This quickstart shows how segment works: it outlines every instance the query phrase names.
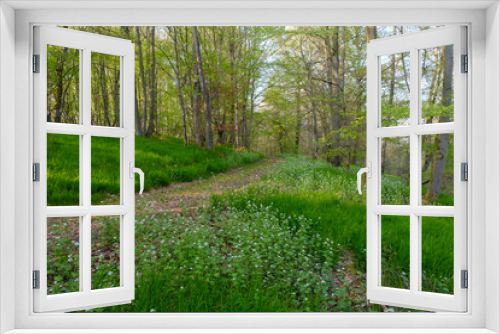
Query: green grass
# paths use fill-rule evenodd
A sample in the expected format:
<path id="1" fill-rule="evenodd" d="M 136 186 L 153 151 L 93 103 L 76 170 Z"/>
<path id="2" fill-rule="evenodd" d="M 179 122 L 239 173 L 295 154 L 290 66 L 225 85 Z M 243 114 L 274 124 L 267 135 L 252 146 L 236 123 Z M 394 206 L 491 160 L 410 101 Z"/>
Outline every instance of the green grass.
<path id="1" fill-rule="evenodd" d="M 165 139 L 136 137 L 135 165 L 143 170 L 145 174 L 145 190 L 166 186 L 175 182 L 187 182 L 213 175 L 260 160 L 264 156 L 251 150 L 234 151 L 230 146 L 218 146 L 212 151 L 206 150 L 193 145 L 184 148 L 182 139 L 170 138 Z M 47 134 L 47 202 L 49 206 L 60 205 L 79 205 L 79 136 L 69 135 Z M 92 180 L 92 204 L 99 204 L 120 192 L 120 153 L 119 139 L 113 138 L 93 137 L 91 142 L 92 152 L 91 160 L 92 168 L 91 176 Z M 140 190 L 137 176 L 136 178 L 136 191 Z M 116 204 L 109 201 L 105 204 Z M 114 202 L 119 201 L 115 196 Z"/>
<path id="2" fill-rule="evenodd" d="M 227 207 L 212 207 L 200 208 L 190 216 L 187 212 L 177 214 L 163 213 L 136 217 L 136 297 L 130 304 L 90 310 L 92 312 L 264 312 L 337 311 L 354 310 L 345 286 L 333 288 L 333 272 L 339 264 L 338 249 L 332 241 L 314 232 L 314 222 L 301 216 L 288 216 L 271 207 L 266 207 L 248 203 L 243 210 Z M 117 278 L 115 254 L 109 257 L 93 251 L 92 283 L 94 289 L 115 286 Z M 101 248 L 113 243 L 118 231 L 105 218 L 100 225 L 104 227 L 99 235 Z M 74 278 L 58 277 L 59 290 L 50 289 L 55 293 L 78 290 L 78 281 Z M 65 264 L 65 269 L 77 268 L 77 261 L 70 264 Z M 292 220 L 300 223 L 296 228 L 291 229 L 289 224 Z M 65 245 L 72 236 L 67 234 L 67 239 L 59 240 Z M 99 286 L 94 285 L 94 281 L 99 282 Z"/>
<path id="3" fill-rule="evenodd" d="M 347 170 L 333 168 L 328 163 L 303 157 L 287 156 L 284 162 L 274 165 L 259 179 L 238 191 L 231 190 L 211 197 L 212 205 L 191 211 L 186 208 L 180 213 L 162 212 L 136 215 L 136 297 L 130 304 L 90 310 L 86 312 L 326 312 L 378 311 L 376 305 L 368 308 L 362 299 L 353 299 L 351 283 L 344 280 L 341 270 L 343 251 L 348 248 L 354 255 L 356 268 L 362 273 L 366 268 L 366 196 L 356 194 L 356 168 Z M 429 217 L 422 220 L 422 243 L 423 291 L 453 293 L 453 224 L 450 218 Z M 383 285 L 408 289 L 409 275 L 409 217 L 385 216 L 382 220 Z M 64 218 L 54 222 L 49 251 L 49 280 L 53 285 L 49 291 L 56 293 L 78 290 L 77 270 L 79 258 L 69 251 L 77 240 L 68 221 Z M 102 228 L 93 232 L 93 287 L 117 286 L 117 248 L 108 247 L 116 242 L 117 229 L 105 220 L 95 220 Z M 392 196 L 395 202 L 404 200 L 409 185 L 403 180 L 390 177 L 383 180 L 383 192 Z M 363 276 L 356 274 L 356 280 L 363 281 Z M 442 198 L 449 202 L 449 195 L 443 194 Z"/>
<path id="4" fill-rule="evenodd" d="M 137 242 L 136 261 L 141 264 L 136 271 L 136 299 L 130 304 L 93 310 L 109 312 L 278 312 L 322 310 L 335 312 L 338 298 L 345 299 L 341 291 L 334 291 L 331 287 L 331 273 L 338 260 L 336 248 L 331 240 L 327 240 L 312 232 L 313 222 L 299 216 L 287 217 L 272 208 L 249 204 L 242 210 L 225 207 L 221 210 L 217 208 L 199 209 L 192 218 L 184 214 L 163 214 L 140 217 L 137 222 Z M 303 222 L 299 228 L 292 232 L 287 225 L 291 219 Z"/>
<path id="5" fill-rule="evenodd" d="M 248 188 L 243 192 L 214 196 L 214 203 L 224 203 L 243 210 L 248 202 L 275 208 L 285 215 L 300 215 L 315 222 L 314 230 L 324 237 L 330 238 L 335 244 L 348 248 L 354 253 L 359 270 L 366 271 L 366 196 L 357 194 L 356 185 L 356 168 L 347 171 L 331 167 L 328 163 L 302 157 L 288 156 L 285 163 L 279 165 L 259 183 Z M 444 293 L 453 293 L 453 218 L 425 217 L 423 223 L 422 248 L 423 290 Z M 386 286 L 408 288 L 409 272 L 409 217 L 393 217 L 382 217 L 383 281 Z M 403 180 L 392 177 L 384 177 L 382 193 L 392 196 L 392 203 L 401 204 L 409 190 L 407 183 Z M 449 195 L 441 194 L 444 204 L 450 203 Z M 297 226 L 298 222 L 292 219 L 290 223 Z"/>

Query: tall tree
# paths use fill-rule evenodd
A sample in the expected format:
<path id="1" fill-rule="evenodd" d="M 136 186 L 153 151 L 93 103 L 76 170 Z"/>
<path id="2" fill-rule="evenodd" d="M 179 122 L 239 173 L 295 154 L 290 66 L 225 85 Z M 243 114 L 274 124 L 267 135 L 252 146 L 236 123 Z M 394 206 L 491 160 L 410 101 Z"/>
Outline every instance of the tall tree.
<path id="1" fill-rule="evenodd" d="M 333 36 L 332 51 L 333 53 L 331 58 L 333 65 L 333 74 L 332 78 L 334 83 L 333 92 L 334 107 L 333 118 L 332 130 L 333 140 L 333 146 L 338 149 L 340 146 L 340 136 L 339 132 L 341 127 L 340 106 L 340 101 L 339 94 L 340 90 L 339 69 L 339 26 L 334 26 Z M 339 167 L 341 163 L 340 156 L 337 149 L 337 153 L 333 156 L 332 162 L 334 166 Z"/>
<path id="2" fill-rule="evenodd" d="M 64 109 L 63 98 L 63 90 L 64 70 L 64 66 L 66 57 L 68 53 L 68 48 L 63 46 L 62 52 L 58 58 L 58 61 L 56 65 L 56 81 L 55 104 L 55 122 L 60 123 L 62 122 L 62 117 Z"/>
<path id="3" fill-rule="evenodd" d="M 393 53 L 391 56 L 390 72 L 390 76 L 389 99 L 389 103 L 388 107 L 392 109 L 394 101 L 395 86 L 396 64 L 396 54 Z M 387 145 L 388 141 L 386 138 L 382 143 L 381 154 L 381 170 L 382 176 L 385 172 L 385 170 L 389 161 L 386 158 Z M 394 25 L 392 33 L 394 37 L 397 33 L 397 27 Z"/>
<path id="4" fill-rule="evenodd" d="M 155 46 L 156 34 L 156 27 L 152 26 L 150 29 L 150 66 L 150 80 L 149 84 L 150 98 L 149 125 L 145 136 L 149 137 L 156 132 L 157 106 L 157 94 L 156 71 L 156 56 L 155 54 L 156 50 Z"/>
<path id="5" fill-rule="evenodd" d="M 140 136 L 142 135 L 142 128 L 140 115 L 139 110 L 138 96 L 137 95 L 138 90 L 136 87 L 135 92 L 135 100 L 134 104 L 135 108 L 135 120 L 136 124 L 135 126 L 136 134 Z M 122 27 L 121 27 L 124 32 L 126 38 L 130 40 L 132 40 L 130 33 L 129 27 L 128 26 L 124 26 Z"/>
<path id="6" fill-rule="evenodd" d="M 106 77 L 107 77 L 105 69 L 104 59 L 101 58 L 99 61 L 100 71 L 99 79 L 102 99 L 105 125 L 109 127 L 110 126 L 111 126 L 109 115 L 109 102 Z"/>
<path id="7" fill-rule="evenodd" d="M 372 40 L 377 38 L 377 27 L 375 26 L 368 26 L 366 27 L 366 31 L 367 43 L 368 43 Z"/>
<path id="8" fill-rule="evenodd" d="M 438 199 L 441 189 L 444 167 L 448 148 L 449 138 L 449 134 L 440 134 L 436 136 L 436 141 L 435 145 L 436 151 L 434 155 L 432 171 L 430 182 L 425 198 L 428 201 L 434 201 Z M 453 95 L 453 45 L 448 45 L 444 47 L 443 62 L 443 93 L 442 106 L 447 107 L 451 106 Z M 450 115 L 445 115 L 441 117 L 441 122 L 450 122 Z"/>
<path id="9" fill-rule="evenodd" d="M 314 95 L 313 76 L 312 65 L 305 55 L 303 42 L 305 37 L 301 36 L 300 41 L 300 51 L 302 56 L 302 60 L 304 63 L 306 68 L 308 89 L 307 89 L 309 100 L 311 104 L 311 108 L 313 120 L 313 157 L 319 158 L 319 139 L 317 107 L 315 93 Z"/>
<path id="10" fill-rule="evenodd" d="M 234 132 L 234 145 L 239 148 L 239 111 L 238 94 L 237 67 L 237 63 L 235 51 L 236 47 L 235 45 L 236 41 L 236 33 L 237 29 L 233 27 L 233 37 L 229 45 L 232 65 L 233 90 L 233 96 L 234 102 L 233 106 L 234 114 L 234 122 L 233 126 Z"/>
<path id="11" fill-rule="evenodd" d="M 141 38 L 140 27 L 136 26 L 136 33 L 138 50 L 140 75 L 141 79 L 143 94 L 143 129 L 140 129 L 142 133 L 147 135 L 148 131 L 147 130 L 147 115 L 148 111 L 147 104 L 148 106 L 147 99 L 147 84 L 145 74 L 143 55 L 142 48 Z"/>
<path id="12" fill-rule="evenodd" d="M 301 107 L 301 88 L 298 87 L 296 90 L 296 124 L 295 139 L 296 153 L 300 153 L 300 142 L 302 122 Z"/>
<path id="13" fill-rule="evenodd" d="M 345 98 L 345 83 L 346 43 L 346 31 L 344 26 L 339 26 L 339 45 L 338 50 L 339 67 L 338 71 L 339 97 L 339 114 L 341 114 L 339 125 L 339 132 L 347 127 L 346 103 Z M 344 135 L 343 139 L 344 139 L 347 150 L 347 154 L 343 153 L 344 157 L 344 164 L 346 169 L 350 169 L 350 155 L 351 137 Z M 339 154 L 339 160 L 341 158 Z"/>
<path id="14" fill-rule="evenodd" d="M 339 39 L 338 26 L 334 26 L 332 30 L 328 29 L 331 27 L 326 27 L 326 37 L 325 37 L 327 69 L 327 84 L 329 88 L 328 91 L 329 94 L 328 101 L 330 112 L 330 126 L 329 131 L 331 138 L 331 142 L 329 148 L 333 156 L 328 155 L 328 160 L 337 167 L 340 165 L 340 159 L 338 154 L 339 142 L 340 117 L 339 108 Z"/>
<path id="15" fill-rule="evenodd" d="M 201 90 L 198 78 L 199 76 L 199 68 L 196 60 L 197 58 L 197 43 L 195 39 L 193 33 L 191 39 L 192 43 L 192 66 L 195 78 L 194 83 L 194 87 L 192 95 L 192 116 L 193 132 L 193 136 L 197 145 L 202 146 L 203 142 L 201 128 L 201 123 L 200 118 L 199 107 L 201 95 Z"/>
<path id="16" fill-rule="evenodd" d="M 175 65 L 176 83 L 178 95 L 179 103 L 182 112 L 183 130 L 184 146 L 188 145 L 187 129 L 186 120 L 186 108 L 183 96 L 182 89 L 182 80 L 180 72 L 180 65 L 178 45 L 178 40 L 177 27 L 172 27 L 173 31 L 174 50 L 175 58 Z"/>
<path id="17" fill-rule="evenodd" d="M 206 83 L 205 78 L 203 63 L 200 47 L 198 31 L 196 26 L 192 26 L 193 40 L 194 40 L 193 44 L 196 48 L 196 62 L 198 66 L 198 77 L 199 83 L 203 92 L 203 96 L 205 108 L 206 132 L 206 141 L 207 149 L 213 150 L 212 118 L 210 98 L 208 88 Z"/>
<path id="18" fill-rule="evenodd" d="M 120 126 L 120 69 L 119 65 L 115 61 L 114 68 L 114 74 L 115 72 L 114 81 L 114 104 L 115 120 L 115 124 L 116 126 Z"/>

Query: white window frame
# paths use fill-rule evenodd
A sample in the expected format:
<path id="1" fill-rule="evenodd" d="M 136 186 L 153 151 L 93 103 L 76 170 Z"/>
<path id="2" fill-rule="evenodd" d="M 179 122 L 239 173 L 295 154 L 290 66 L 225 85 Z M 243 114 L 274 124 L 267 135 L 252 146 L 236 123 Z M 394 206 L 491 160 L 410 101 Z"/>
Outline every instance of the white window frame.
<path id="1" fill-rule="evenodd" d="M 135 295 L 135 200 L 134 187 L 135 137 L 134 98 L 135 76 L 135 46 L 131 41 L 67 29 L 41 26 L 35 26 L 34 31 L 34 52 L 39 55 L 39 73 L 33 74 L 34 94 L 34 162 L 39 163 L 39 182 L 33 183 L 34 203 L 34 256 L 33 261 L 35 270 L 39 270 L 39 289 L 34 289 L 34 311 L 39 312 L 81 310 L 96 307 L 130 303 Z M 47 45 L 63 46 L 78 50 L 80 75 L 79 86 L 79 124 L 70 124 L 47 122 L 45 111 L 47 107 Z M 79 217 L 79 290 L 75 292 L 47 295 L 47 221 L 48 217 Z M 49 134 L 78 135 L 80 144 L 79 165 L 79 190 L 80 206 L 47 206 L 47 135 Z M 91 125 L 92 110 L 91 79 L 91 61 L 92 53 L 100 53 L 120 57 L 120 127 L 98 126 Z M 119 287 L 92 290 L 91 236 L 92 216 L 119 216 L 120 225 L 119 244 L 120 255 Z M 120 203 L 116 205 L 91 205 L 91 139 L 99 137 L 111 137 L 119 140 L 120 169 Z"/>
<path id="2" fill-rule="evenodd" d="M 467 308 L 467 289 L 461 288 L 461 270 L 467 270 L 467 182 L 461 180 L 461 163 L 467 163 L 467 135 L 466 126 L 467 104 L 467 73 L 461 73 L 461 55 L 466 55 L 466 26 L 450 26 L 369 41 L 367 48 L 367 160 L 371 176 L 367 180 L 367 299 L 374 303 L 428 310 L 434 310 L 464 312 Z M 454 113 L 453 122 L 429 124 L 422 124 L 421 105 L 421 81 L 422 73 L 421 50 L 444 46 L 453 45 L 453 97 Z M 422 236 L 421 219 L 426 216 L 431 217 L 453 217 L 453 222 L 454 294 L 445 294 L 422 291 Z M 454 206 L 436 206 L 422 205 L 422 185 L 421 174 L 422 136 L 441 133 L 454 133 Z M 398 54 L 409 51 L 410 103 L 409 125 L 383 127 L 381 109 L 381 57 L 385 55 Z M 410 235 L 409 288 L 404 289 L 381 286 L 382 268 L 382 255 L 381 251 L 382 233 L 382 216 L 394 215 L 408 217 Z M 382 180 L 381 175 L 381 142 L 383 138 L 395 138 L 406 137 L 409 141 L 409 158 L 410 186 L 409 205 L 383 205 L 381 201 Z"/>
<path id="3" fill-rule="evenodd" d="M 145 1 L 143 5 L 131 2 L 84 2 L 72 5 L 68 2 L 23 2 L 9 1 L 10 5 L 32 8 L 14 11 L 8 4 L 0 3 L 0 98 L 0 182 L 5 182 L 0 189 L 1 229 L 0 267 L 2 271 L 0 281 L 2 300 L 0 304 L 1 331 L 15 329 L 14 333 L 31 333 L 46 332 L 77 333 L 76 329 L 88 329 L 87 333 L 101 333 L 114 329 L 118 332 L 137 333 L 162 329 L 166 332 L 180 332 L 179 328 L 205 330 L 213 332 L 248 332 L 248 328 L 253 328 L 253 332 L 308 332 L 393 333 L 416 332 L 411 328 L 418 328 L 423 333 L 437 332 L 490 333 L 500 331 L 500 267 L 499 258 L 500 230 L 498 222 L 500 218 L 500 176 L 498 170 L 500 159 L 499 111 L 500 105 L 500 14 L 497 3 L 461 2 L 462 9 L 449 9 L 453 4 L 443 2 L 411 4 L 410 9 L 393 9 L 395 2 L 371 1 L 369 5 L 365 2 L 344 2 L 320 3 L 292 2 L 283 5 L 276 2 L 268 9 L 264 3 L 255 3 L 253 8 L 246 8 L 244 3 L 223 10 L 217 2 L 208 5 L 171 3 L 169 8 L 158 9 L 159 4 Z M 31 289 L 32 252 L 32 184 L 30 180 L 32 148 L 32 100 L 25 97 L 32 96 L 31 55 L 33 25 L 41 24 L 82 25 L 361 25 L 402 25 L 466 24 L 469 29 L 469 89 L 468 141 L 470 160 L 468 217 L 469 221 L 468 266 L 469 270 L 468 313 L 401 314 L 295 314 L 37 314 L 33 313 L 33 293 Z M 6 121 L 15 124 L 15 148 L 8 142 L 13 131 L 4 130 Z M 11 193 L 4 184 L 15 185 L 15 201 L 7 198 Z M 119 6 L 147 7 L 151 9 L 124 9 Z M 15 78 L 15 99 L 6 94 L 14 92 L 12 84 Z M 15 107 L 15 116 L 7 113 L 6 109 Z M 15 184 L 10 179 L 15 167 Z M 15 212 L 8 210 L 13 201 Z M 39 10 L 35 6 L 52 9 Z M 486 172 L 491 172 L 486 183 Z M 112 8 L 103 10 L 95 6 Z M 353 10 L 344 8 L 358 6 Z M 15 30 L 15 43 L 12 37 Z"/>

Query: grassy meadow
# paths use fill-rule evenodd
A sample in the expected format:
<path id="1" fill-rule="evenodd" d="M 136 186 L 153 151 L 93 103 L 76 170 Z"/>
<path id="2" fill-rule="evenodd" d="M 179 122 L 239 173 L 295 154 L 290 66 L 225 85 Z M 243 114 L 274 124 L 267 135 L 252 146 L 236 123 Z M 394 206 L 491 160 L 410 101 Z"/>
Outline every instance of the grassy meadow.
<path id="1" fill-rule="evenodd" d="M 212 195 L 207 204 L 190 209 L 181 203 L 179 210 L 136 214 L 136 297 L 131 304 L 88 310 L 86 312 L 331 312 L 382 311 L 378 305 L 366 305 L 365 293 L 366 247 L 366 198 L 356 190 L 356 166 L 349 170 L 334 168 L 329 163 L 300 156 L 285 156 L 273 164 L 269 163 L 260 175 L 245 186 L 233 190 L 228 182 L 227 190 Z M 252 152 L 235 152 L 225 148 L 196 158 L 197 147 L 182 148 L 182 142 L 168 139 L 166 145 L 158 139 L 138 139 L 136 165 L 141 166 L 148 176 L 163 170 L 168 176 L 151 177 L 147 189 L 177 181 L 186 181 L 209 175 L 258 160 L 261 156 Z M 422 222 L 423 290 L 453 294 L 453 221 L 449 218 L 425 218 Z M 78 290 L 77 266 L 78 262 L 76 230 L 79 222 L 58 219 L 49 225 L 49 234 L 54 236 L 49 247 L 49 293 L 64 293 Z M 383 286 L 409 289 L 409 217 L 387 216 L 382 218 Z M 119 269 L 119 251 L 118 246 L 119 226 L 105 219 L 97 220 L 93 230 L 93 288 L 117 286 Z M 383 179 L 383 191 L 396 199 L 405 197 L 409 185 L 404 180 L 393 177 Z M 161 144 L 171 148 L 163 150 L 168 156 L 147 153 L 152 146 Z M 202 191 L 204 182 L 222 182 L 220 176 L 212 176 L 213 180 L 203 181 L 192 186 L 194 192 Z M 176 169 L 164 164 L 167 160 L 171 164 L 185 165 L 188 172 L 173 173 Z M 344 262 L 348 251 L 353 260 L 351 268 Z M 245 176 L 236 173 L 228 178 L 247 177 L 257 173 L 253 171 Z M 443 202 L 450 201 L 449 195 L 442 194 Z M 346 279 L 348 269 L 354 279 Z"/>

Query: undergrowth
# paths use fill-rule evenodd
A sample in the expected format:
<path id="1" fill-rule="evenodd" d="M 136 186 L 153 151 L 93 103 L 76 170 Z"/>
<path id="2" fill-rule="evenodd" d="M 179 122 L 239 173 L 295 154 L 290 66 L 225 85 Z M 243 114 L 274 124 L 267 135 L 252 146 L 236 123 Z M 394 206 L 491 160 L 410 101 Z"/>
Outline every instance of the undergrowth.
<path id="1" fill-rule="evenodd" d="M 261 181 L 248 187 L 244 191 L 213 196 L 213 204 L 227 203 L 242 210 L 248 202 L 273 207 L 288 215 L 299 214 L 315 222 L 314 230 L 321 235 L 350 250 L 354 253 L 358 270 L 366 271 L 366 196 L 358 194 L 356 186 L 356 174 L 358 167 L 347 170 L 336 168 L 325 162 L 299 156 L 287 156 L 285 161 L 263 177 Z M 444 293 L 453 293 L 453 219 L 442 217 L 422 217 L 422 268 L 423 272 L 422 285 L 423 290 Z M 397 216 L 382 216 L 382 284 L 386 286 L 409 289 L 409 249 L 410 245 L 409 230 L 409 217 Z M 409 187 L 406 181 L 389 176 L 382 179 L 382 193 L 391 194 L 393 204 L 405 204 L 404 200 L 409 192 Z M 446 204 L 451 196 L 441 193 L 440 200 Z M 299 223 L 292 219 L 290 223 L 295 226 Z"/>
<path id="2" fill-rule="evenodd" d="M 182 139 L 174 138 L 153 138 L 135 137 L 135 165 L 143 170 L 145 174 L 144 190 L 166 186 L 175 182 L 187 182 L 206 177 L 255 162 L 263 158 L 262 154 L 249 150 L 235 150 L 230 146 L 216 146 L 212 152 L 194 145 L 184 146 Z M 47 202 L 49 206 L 60 205 L 79 205 L 80 201 L 79 196 L 79 137 L 74 135 L 47 134 Z M 92 204 L 102 204 L 103 200 L 114 198 L 114 202 L 106 202 L 106 204 L 120 204 L 117 196 L 120 192 L 120 141 L 116 138 L 93 137 L 91 141 L 91 174 Z M 139 189 L 139 178 L 136 176 L 136 193 Z"/>

